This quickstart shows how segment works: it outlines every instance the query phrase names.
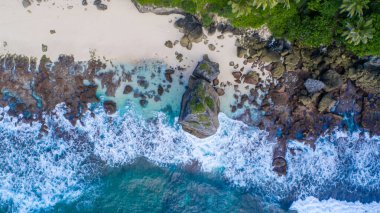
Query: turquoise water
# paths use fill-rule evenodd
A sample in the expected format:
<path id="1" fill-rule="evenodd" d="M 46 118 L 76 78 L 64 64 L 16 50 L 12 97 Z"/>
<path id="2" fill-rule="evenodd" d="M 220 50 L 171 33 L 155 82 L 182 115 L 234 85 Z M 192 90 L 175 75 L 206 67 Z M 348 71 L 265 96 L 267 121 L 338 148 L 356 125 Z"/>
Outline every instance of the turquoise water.
<path id="1" fill-rule="evenodd" d="M 0 212 L 276 212 L 287 211 L 294 201 L 310 196 L 314 196 L 321 199 L 335 198 L 339 200 L 368 202 L 380 200 L 380 138 L 370 136 L 357 130 L 352 133 L 338 130 L 318 140 L 315 151 L 305 144 L 294 141 L 289 142 L 287 160 L 289 164 L 287 177 L 278 177 L 271 169 L 273 141 L 268 138 L 266 132 L 231 119 L 221 112 L 219 119 L 222 126 L 214 136 L 201 140 L 183 132 L 177 122 L 178 110 L 166 111 L 161 107 L 169 104 L 163 101 L 159 106 L 148 106 L 143 109 L 133 100 L 126 98 L 118 102 L 119 110 L 115 115 L 107 115 L 100 104 L 93 104 L 75 128 L 64 116 L 66 109 L 64 105 L 57 105 L 54 116 L 45 116 L 45 121 L 48 131 L 47 135 L 39 135 L 41 123 L 26 124 L 6 113 L 8 108 L 0 108 L 0 201 Z M 173 90 L 166 98 L 173 101 L 169 103 L 177 106 L 180 101 L 180 90 Z"/>
<path id="2" fill-rule="evenodd" d="M 244 190 L 235 189 L 225 183 L 220 176 L 213 174 L 203 174 L 198 172 L 181 169 L 174 167 L 159 167 L 155 166 L 143 159 L 140 159 L 131 165 L 115 170 L 108 172 L 106 176 L 100 178 L 95 187 L 76 201 L 70 204 L 58 204 L 52 209 L 59 212 L 94 212 L 98 211 L 103 212 L 260 212 L 272 210 L 280 210 L 280 208 L 272 205 L 263 203 L 260 198 Z"/>

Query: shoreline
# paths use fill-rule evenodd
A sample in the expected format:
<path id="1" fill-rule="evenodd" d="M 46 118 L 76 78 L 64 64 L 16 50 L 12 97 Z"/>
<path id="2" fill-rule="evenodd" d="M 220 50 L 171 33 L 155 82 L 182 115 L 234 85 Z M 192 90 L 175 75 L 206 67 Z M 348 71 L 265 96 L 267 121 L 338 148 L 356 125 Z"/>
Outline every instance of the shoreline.
<path id="1" fill-rule="evenodd" d="M 186 47 L 181 42 L 187 36 L 183 28 L 173 26 L 184 17 L 177 15 L 160 16 L 149 13 L 140 13 L 132 2 L 118 0 L 110 3 L 108 11 L 100 11 L 93 7 L 83 7 L 78 1 L 49 6 L 50 1 L 28 7 L 29 12 L 20 5 L 9 0 L 1 3 L 0 7 L 13 6 L 19 16 L 14 20 L 9 12 L 2 14 L 7 21 L 0 22 L 7 33 L 0 35 L 0 40 L 8 40 L 1 53 L 32 55 L 45 54 L 53 58 L 52 62 L 47 57 L 40 63 L 34 58 L 35 73 L 26 74 L 21 72 L 30 69 L 31 58 L 6 55 L 2 59 L 3 71 L 16 69 L 19 76 L 34 83 L 37 78 L 37 93 L 44 104 L 44 110 L 52 110 L 56 104 L 63 102 L 70 103 L 74 115 L 79 112 L 77 107 L 98 100 L 100 91 L 109 100 L 114 101 L 125 95 L 125 90 L 127 78 L 122 76 L 130 74 L 114 64 L 139 64 L 140 60 L 157 60 L 166 64 L 165 79 L 161 79 L 164 88 L 159 88 L 159 81 L 150 95 L 148 91 L 134 91 L 133 98 L 138 99 L 141 106 L 160 100 L 155 91 L 164 90 L 169 93 L 172 79 L 171 75 L 175 73 L 177 79 L 181 78 L 181 85 L 185 86 L 191 74 L 203 55 L 207 54 L 212 62 L 219 63 L 220 74 L 214 87 L 223 90 L 221 110 L 233 118 L 266 130 L 279 141 L 278 150 L 284 149 L 287 140 L 294 139 L 308 143 L 313 148 L 316 137 L 338 127 L 350 130 L 358 126 L 375 134 L 380 132 L 376 119 L 379 110 L 376 97 L 380 94 L 372 93 L 380 84 L 379 78 L 367 67 L 378 67 L 377 62 L 364 61 L 338 48 L 330 47 L 326 49 L 306 49 L 297 47 L 281 40 L 266 41 L 251 32 L 238 36 L 218 30 L 212 35 L 206 36 L 206 29 L 201 28 L 203 32 L 197 41 L 188 43 Z M 67 87 L 77 83 L 77 91 L 66 91 L 60 100 L 43 93 L 53 87 L 62 94 L 63 88 L 43 80 L 37 71 L 44 72 L 51 78 L 67 79 L 61 83 Z M 31 85 L 32 93 L 15 85 L 5 85 L 23 96 L 26 106 L 33 106 L 38 101 Z M 86 72 L 70 76 L 70 70 L 82 65 L 78 60 L 91 65 L 81 69 Z M 78 97 L 74 102 L 72 97 L 83 89 L 91 92 L 87 98 Z M 134 88 L 142 87 L 149 82 L 146 75 L 143 80 L 135 80 Z M 25 25 L 40 26 L 32 31 L 33 36 L 22 34 L 20 30 L 31 29 Z M 285 160 L 285 153 L 275 151 L 274 159 L 279 158 L 281 166 Z M 48 51 L 44 52 L 39 46 L 47 36 L 52 43 L 46 42 Z M 79 13 L 83 18 L 75 25 L 70 25 Z M 106 106 L 115 111 L 116 103 L 108 102 Z M 38 23 L 53 15 L 57 16 L 47 23 Z M 122 28 L 116 20 L 128 20 Z M 33 41 L 29 46 L 17 41 Z M 80 114 L 73 117 L 73 124 L 80 118 Z M 35 105 L 31 112 L 41 111 Z M 4 74 L 4 78 L 12 78 L 12 74 Z M 50 21 L 60 25 L 52 28 Z M 56 70 L 59 74 L 51 73 L 51 69 Z M 84 85 L 84 80 L 89 81 L 89 85 Z M 68 54 L 55 61 L 62 54 Z M 312 82 L 310 89 L 306 82 Z M 17 28 L 11 23 L 18 22 Z M 49 33 L 48 29 L 53 29 L 54 33 Z M 16 80 L 16 84 L 26 84 Z M 347 101 L 354 99 L 354 104 Z M 107 26 L 106 22 L 115 24 Z M 16 36 L 9 40 L 11 34 Z M 81 32 L 78 26 L 84 27 Z M 210 48 L 210 44 L 214 45 L 214 49 Z M 94 18 L 98 22 L 93 24 Z M 81 33 L 73 34 L 77 30 Z"/>

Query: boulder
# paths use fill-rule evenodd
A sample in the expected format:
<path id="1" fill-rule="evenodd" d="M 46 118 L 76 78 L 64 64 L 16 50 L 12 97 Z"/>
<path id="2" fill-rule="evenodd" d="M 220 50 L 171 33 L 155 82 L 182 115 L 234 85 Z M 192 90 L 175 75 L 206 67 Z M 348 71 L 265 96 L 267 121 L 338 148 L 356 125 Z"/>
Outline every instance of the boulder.
<path id="1" fill-rule="evenodd" d="M 246 49 L 242 47 L 238 47 L 237 50 L 237 57 L 242 58 L 246 56 L 247 56 L 248 52 L 247 49 Z"/>
<path id="2" fill-rule="evenodd" d="M 282 140 L 279 140 L 277 144 L 274 146 L 273 155 L 272 165 L 273 167 L 273 171 L 275 171 L 279 176 L 286 175 L 287 170 L 286 153 L 287 149 L 287 145 L 286 141 Z"/>
<path id="3" fill-rule="evenodd" d="M 192 48 L 192 43 L 189 38 L 189 37 L 185 35 L 186 36 L 183 36 L 180 40 L 180 45 L 183 47 L 187 48 L 189 50 L 193 49 Z"/>
<path id="4" fill-rule="evenodd" d="M 116 111 L 116 103 L 112 101 L 105 101 L 103 104 L 103 106 L 105 110 L 106 113 L 109 114 L 114 114 Z"/>
<path id="5" fill-rule="evenodd" d="M 172 41 L 168 40 L 165 42 L 165 46 L 169 48 L 173 48 L 173 46 L 174 46 Z"/>
<path id="6" fill-rule="evenodd" d="M 193 75 L 198 78 L 201 78 L 209 82 L 211 82 L 218 77 L 219 73 L 220 73 L 219 68 L 219 64 L 214 62 L 211 62 L 208 57 L 209 56 L 205 55 L 202 61 L 198 63 L 198 64 L 194 71 L 193 70 Z"/>
<path id="7" fill-rule="evenodd" d="M 321 112 L 331 112 L 331 111 L 334 107 L 336 103 L 336 101 L 332 98 L 330 94 L 327 94 L 323 96 L 318 105 L 318 111 Z"/>
<path id="8" fill-rule="evenodd" d="M 30 6 L 31 6 L 31 4 L 30 0 L 23 0 L 22 3 L 24 8 L 26 8 Z"/>
<path id="9" fill-rule="evenodd" d="M 259 75 L 258 73 L 253 71 L 249 71 L 248 73 L 244 75 L 244 80 L 243 82 L 248 84 L 252 84 L 254 85 L 258 84 L 260 77 L 259 79 Z"/>
<path id="10" fill-rule="evenodd" d="M 180 32 L 184 33 L 187 38 L 188 38 L 190 42 L 196 42 L 196 43 L 201 41 L 203 36 L 203 30 L 202 25 L 195 17 L 190 15 L 187 15 L 183 18 L 178 19 L 175 23 L 175 28 L 176 26 L 179 30 L 180 28 Z"/>
<path id="11" fill-rule="evenodd" d="M 331 91 L 335 90 L 341 87 L 343 83 L 343 77 L 334 70 L 328 70 L 327 72 L 322 75 L 321 79 L 324 83 L 326 85 L 324 89 L 328 92 Z"/>
<path id="12" fill-rule="evenodd" d="M 304 84 L 305 87 L 309 93 L 315 93 L 321 91 L 326 86 L 323 82 L 318 80 L 312 79 L 308 78 Z"/>
<path id="13" fill-rule="evenodd" d="M 132 86 L 128 85 L 126 85 L 124 89 L 123 94 L 128 94 L 132 92 L 133 90 Z"/>
<path id="14" fill-rule="evenodd" d="M 369 65 L 367 63 L 367 69 L 360 69 L 350 68 L 348 72 L 348 78 L 354 81 L 355 81 L 356 86 L 357 86 L 366 92 L 371 94 L 375 94 L 379 93 L 380 89 L 380 72 L 378 71 L 373 70 L 369 69 Z"/>
<path id="15" fill-rule="evenodd" d="M 363 102 L 364 102 L 363 106 L 362 119 L 361 123 L 363 127 L 370 131 L 371 134 L 380 134 L 380 97 L 366 97 Z"/>
<path id="16" fill-rule="evenodd" d="M 278 79 L 282 77 L 285 71 L 285 68 L 283 64 L 279 62 L 272 64 L 272 69 L 273 67 L 272 71 L 271 69 L 272 77 Z"/>
<path id="17" fill-rule="evenodd" d="M 300 57 L 298 53 L 293 52 L 293 53 L 290 54 L 285 57 L 285 61 L 286 69 L 289 71 L 295 70 L 297 67 L 300 61 Z"/>
<path id="18" fill-rule="evenodd" d="M 237 80 L 239 80 L 242 76 L 242 72 L 238 71 L 233 71 L 235 72 L 232 72 L 233 77 Z"/>
<path id="19" fill-rule="evenodd" d="M 218 115 L 220 107 L 219 95 L 218 94 L 208 81 L 200 78 L 195 78 L 191 77 L 188 90 L 184 94 L 182 100 L 180 117 L 179 118 L 179 122 L 182 126 L 183 130 L 199 138 L 205 138 L 215 134 L 219 126 Z"/>
<path id="20" fill-rule="evenodd" d="M 267 50 L 268 49 L 264 49 L 262 53 L 262 55 L 261 60 L 266 63 L 277 62 L 279 62 L 281 58 L 281 55 L 276 52 Z"/>

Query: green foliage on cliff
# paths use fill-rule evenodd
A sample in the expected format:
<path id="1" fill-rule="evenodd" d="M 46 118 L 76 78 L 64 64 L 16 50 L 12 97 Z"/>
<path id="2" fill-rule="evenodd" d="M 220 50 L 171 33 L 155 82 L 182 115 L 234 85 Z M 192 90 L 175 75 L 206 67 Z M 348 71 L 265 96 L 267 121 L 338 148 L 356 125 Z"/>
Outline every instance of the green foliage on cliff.
<path id="1" fill-rule="evenodd" d="M 354 53 L 361 56 L 368 55 L 380 55 L 380 38 L 379 34 L 380 30 L 380 0 L 137 0 L 137 2 L 146 5 L 153 5 L 163 7 L 176 7 L 181 8 L 185 11 L 196 15 L 201 18 L 202 22 L 206 25 L 211 24 L 213 15 L 217 15 L 227 18 L 235 27 L 249 28 L 247 27 L 256 28 L 266 24 L 269 28 L 275 37 L 284 38 L 303 46 L 310 47 L 317 47 L 334 43 L 337 45 L 345 46 Z"/>

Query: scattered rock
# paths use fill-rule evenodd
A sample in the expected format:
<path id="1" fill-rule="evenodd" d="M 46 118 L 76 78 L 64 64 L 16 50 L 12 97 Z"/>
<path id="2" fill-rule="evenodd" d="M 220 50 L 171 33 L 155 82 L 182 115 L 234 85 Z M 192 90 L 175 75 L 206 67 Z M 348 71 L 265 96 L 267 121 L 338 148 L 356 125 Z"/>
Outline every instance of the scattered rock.
<path id="1" fill-rule="evenodd" d="M 48 48 L 48 46 L 43 44 L 42 45 L 42 52 L 47 52 Z"/>
<path id="2" fill-rule="evenodd" d="M 259 75 L 258 73 L 253 71 L 249 71 L 245 76 L 244 74 L 244 80 L 243 82 L 248 84 L 252 84 L 254 85 L 258 84 L 259 80 Z"/>
<path id="3" fill-rule="evenodd" d="M 324 95 L 318 105 L 318 111 L 321 112 L 331 112 L 331 111 L 334 107 L 336 103 L 337 102 L 333 99 L 332 98 L 330 94 L 325 94 L 327 95 Z"/>
<path id="4" fill-rule="evenodd" d="M 133 90 L 132 86 L 128 85 L 126 85 L 124 89 L 123 94 L 128 94 L 132 92 Z"/>
<path id="5" fill-rule="evenodd" d="M 343 81 L 342 76 L 337 73 L 337 72 L 333 70 L 330 70 L 328 71 L 322 75 L 321 79 L 325 85 L 325 88 L 324 88 L 327 92 L 332 91 L 341 87 L 343 83 Z"/>
<path id="6" fill-rule="evenodd" d="M 275 145 L 273 153 L 273 158 L 272 162 L 273 170 L 274 171 L 280 176 L 286 175 L 287 168 L 286 155 L 287 149 L 287 145 L 286 141 L 282 140 L 281 140 Z"/>
<path id="7" fill-rule="evenodd" d="M 326 86 L 323 82 L 318 80 L 312 79 L 308 78 L 310 79 L 307 79 L 305 83 L 304 84 L 304 85 L 309 93 L 315 93 L 321 91 Z"/>
<path id="8" fill-rule="evenodd" d="M 237 50 L 237 57 L 242 58 L 246 56 L 248 52 L 247 49 L 246 49 L 242 47 L 238 47 Z"/>
<path id="9" fill-rule="evenodd" d="M 219 81 L 217 78 L 213 80 L 213 86 L 218 86 L 220 82 Z"/>
<path id="10" fill-rule="evenodd" d="M 165 46 L 169 48 L 173 48 L 173 44 L 172 41 L 169 40 L 165 42 Z"/>
<path id="11" fill-rule="evenodd" d="M 55 34 L 57 32 L 54 30 L 50 30 L 50 34 Z"/>
<path id="12" fill-rule="evenodd" d="M 23 0 L 22 3 L 24 8 L 26 8 L 30 6 L 31 6 L 31 4 L 30 0 Z"/>
<path id="13" fill-rule="evenodd" d="M 277 63 L 273 64 L 273 69 L 271 70 L 272 76 L 273 78 L 278 79 L 282 77 L 285 71 L 285 68 L 283 64 L 281 63 Z"/>
<path id="14" fill-rule="evenodd" d="M 87 0 L 82 0 L 82 4 L 83 6 L 87 6 L 88 4 Z"/>
<path id="15" fill-rule="evenodd" d="M 160 85 L 159 84 L 157 91 L 157 93 L 160 95 L 158 96 L 162 96 L 164 92 L 164 88 Z"/>
<path id="16" fill-rule="evenodd" d="M 105 101 L 103 104 L 103 106 L 105 110 L 106 113 L 109 114 L 114 114 L 116 111 L 116 103 L 112 101 Z"/>
<path id="17" fill-rule="evenodd" d="M 224 89 L 220 88 L 216 88 L 216 91 L 219 96 L 223 96 L 225 93 Z"/>
<path id="18" fill-rule="evenodd" d="M 380 133 L 380 97 L 372 96 L 373 97 L 368 97 L 364 98 L 363 110 L 362 115 L 362 119 L 361 123 L 363 127 L 369 130 L 371 134 L 375 134 L 379 135 Z"/>
<path id="19" fill-rule="evenodd" d="M 170 69 L 167 69 L 165 72 L 165 79 L 170 83 L 174 82 L 173 81 L 172 76 L 170 75 L 174 74 L 174 70 Z"/>
<path id="20" fill-rule="evenodd" d="M 103 4 L 101 0 L 95 0 L 93 4 L 97 7 L 98 10 L 106 10 L 108 8 L 107 5 Z"/>
<path id="21" fill-rule="evenodd" d="M 233 77 L 237 80 L 239 80 L 242 76 L 242 72 L 237 71 L 233 71 L 235 72 L 232 72 Z"/>
<path id="22" fill-rule="evenodd" d="M 142 107 L 146 107 L 148 105 L 148 101 L 145 99 L 141 99 L 139 102 Z"/>
<path id="23" fill-rule="evenodd" d="M 209 44 L 208 47 L 210 51 L 215 51 L 216 48 L 215 45 L 211 44 Z"/>
<path id="24" fill-rule="evenodd" d="M 281 58 L 281 55 L 276 52 L 270 51 L 266 49 L 264 49 L 262 55 L 261 60 L 264 62 L 268 63 L 275 62 L 279 62 Z"/>

